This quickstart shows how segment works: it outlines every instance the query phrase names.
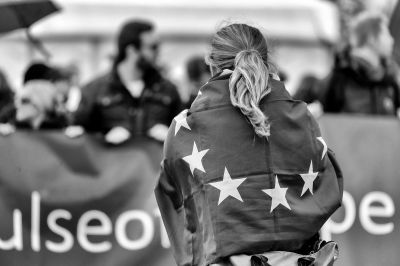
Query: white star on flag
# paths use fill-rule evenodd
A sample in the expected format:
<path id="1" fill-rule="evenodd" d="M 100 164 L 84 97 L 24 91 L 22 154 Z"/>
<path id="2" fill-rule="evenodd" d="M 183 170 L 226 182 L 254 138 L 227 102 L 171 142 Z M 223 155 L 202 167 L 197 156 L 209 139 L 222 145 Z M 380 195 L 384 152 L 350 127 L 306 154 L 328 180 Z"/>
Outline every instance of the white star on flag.
<path id="1" fill-rule="evenodd" d="M 176 121 L 175 128 L 175 137 L 176 135 L 182 126 L 188 129 L 189 130 L 191 130 L 190 126 L 188 124 L 187 119 L 187 115 L 188 109 L 186 109 L 184 110 L 173 119 Z"/>
<path id="2" fill-rule="evenodd" d="M 285 197 L 288 188 L 281 188 L 279 184 L 277 176 L 275 176 L 275 188 L 273 189 L 267 189 L 261 190 L 265 193 L 269 195 L 272 199 L 271 208 L 270 212 L 271 212 L 280 204 L 291 210 L 291 209 L 286 199 L 286 195 Z"/>
<path id="3" fill-rule="evenodd" d="M 224 200 L 230 196 L 231 196 L 237 199 L 242 202 L 244 202 L 243 201 L 239 192 L 237 188 L 244 182 L 247 178 L 232 179 L 226 167 L 225 168 L 223 178 L 223 180 L 221 181 L 210 183 L 209 184 L 214 187 L 220 190 L 218 205 Z"/>
<path id="4" fill-rule="evenodd" d="M 313 165 L 312 161 L 311 161 L 309 169 L 309 172 L 304 174 L 300 174 L 304 182 L 304 185 L 302 190 L 301 197 L 308 189 L 312 195 L 313 193 L 313 185 L 314 181 L 317 177 L 318 176 L 318 172 L 313 172 Z"/>
<path id="5" fill-rule="evenodd" d="M 210 149 L 200 151 L 199 153 L 196 143 L 194 142 L 192 154 L 184 157 L 185 158 L 181 158 L 189 164 L 192 175 L 193 175 L 195 169 L 197 169 L 205 173 L 205 170 L 202 163 L 202 159 L 209 150 Z"/>
<path id="6" fill-rule="evenodd" d="M 326 154 L 328 149 L 327 146 L 327 145 L 322 137 L 317 137 L 317 138 L 322 144 L 324 148 L 323 147 L 323 151 L 321 159 L 322 160 Z"/>

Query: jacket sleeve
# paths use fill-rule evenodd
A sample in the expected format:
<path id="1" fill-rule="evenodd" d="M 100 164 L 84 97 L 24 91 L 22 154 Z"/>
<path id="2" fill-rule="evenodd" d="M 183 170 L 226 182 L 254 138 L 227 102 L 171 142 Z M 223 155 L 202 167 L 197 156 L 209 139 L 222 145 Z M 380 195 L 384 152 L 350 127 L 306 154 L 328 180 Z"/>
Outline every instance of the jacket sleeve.
<path id="1" fill-rule="evenodd" d="M 185 213 L 183 205 L 183 196 L 174 181 L 168 173 L 165 161 L 161 165 L 161 171 L 158 183 L 155 190 L 155 195 L 161 214 L 173 251 L 175 259 L 178 265 L 189 265 L 192 260 L 185 238 L 186 233 L 185 224 Z"/>

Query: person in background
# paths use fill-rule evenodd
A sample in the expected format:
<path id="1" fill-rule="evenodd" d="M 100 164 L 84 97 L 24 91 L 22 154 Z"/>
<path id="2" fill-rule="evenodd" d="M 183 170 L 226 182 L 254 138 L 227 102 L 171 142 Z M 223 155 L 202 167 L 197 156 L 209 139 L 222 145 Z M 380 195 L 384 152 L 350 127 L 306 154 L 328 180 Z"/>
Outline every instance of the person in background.
<path id="1" fill-rule="evenodd" d="M 60 103 L 57 98 L 57 91 L 54 84 L 45 80 L 33 80 L 27 82 L 22 89 L 17 92 L 15 99 L 16 111 L 15 124 L 16 128 L 32 129 L 36 130 L 43 129 L 61 129 L 67 126 L 67 120 L 65 114 L 59 112 L 59 105 Z"/>
<path id="2" fill-rule="evenodd" d="M 208 81 L 211 75 L 209 67 L 205 62 L 204 57 L 198 56 L 194 56 L 189 59 L 186 64 L 186 71 L 189 83 L 189 87 L 190 94 L 188 102 L 185 104 L 186 108 L 190 108 L 191 105 L 197 96 L 200 88 Z"/>
<path id="3" fill-rule="evenodd" d="M 317 99 L 318 99 L 319 95 L 318 87 L 319 79 L 313 75 L 311 74 L 305 74 L 300 81 L 300 83 L 294 95 L 293 96 L 294 99 L 303 101 L 308 104 L 311 103 Z"/>
<path id="4" fill-rule="evenodd" d="M 399 86 L 397 79 L 399 72 L 397 67 L 392 59 L 392 54 L 394 41 L 389 32 L 386 18 L 380 14 L 365 11 L 356 16 L 350 25 L 348 46 L 342 52 L 337 55 L 333 71 L 328 78 L 323 81 L 320 98 L 324 112 L 335 113 L 350 113 L 382 115 L 398 115 L 398 111 L 400 106 L 400 99 Z"/>
<path id="5" fill-rule="evenodd" d="M 41 62 L 34 62 L 26 69 L 23 79 L 23 85 L 22 89 L 18 91 L 15 97 L 16 113 L 14 125 L 18 128 L 30 128 L 35 130 L 42 129 L 60 129 L 66 127 L 68 124 L 67 112 L 66 112 L 63 98 L 64 92 L 65 75 L 62 74 L 60 70 Z"/>
<path id="6" fill-rule="evenodd" d="M 157 68 L 155 60 L 158 54 L 159 41 L 154 32 L 153 26 L 149 21 L 135 20 L 126 23 L 121 29 L 118 36 L 118 53 L 114 61 L 113 67 L 109 73 L 91 82 L 86 86 L 82 88 L 82 97 L 81 102 L 75 114 L 74 124 L 83 126 L 86 131 L 102 132 L 109 143 L 118 144 L 127 140 L 133 135 L 146 135 L 160 141 L 165 139 L 168 131 L 168 127 L 174 117 L 179 111 L 181 107 L 180 97 L 174 85 L 164 78 Z"/>
<path id="7" fill-rule="evenodd" d="M 65 103 L 69 90 L 69 74 L 63 69 L 58 67 L 52 66 L 42 62 L 35 62 L 30 64 L 25 72 L 23 80 L 23 84 L 25 85 L 30 82 L 40 80 L 40 81 L 49 82 L 53 84 L 56 91 L 57 97 L 61 103 Z"/>
<path id="8" fill-rule="evenodd" d="M 60 116 L 67 118 L 69 124 L 71 121 L 71 112 L 68 110 L 67 105 L 70 89 L 70 74 L 67 69 L 55 66 L 51 66 L 45 63 L 41 62 L 33 62 L 27 69 L 24 75 L 24 86 L 32 82 L 40 81 L 41 84 L 48 83 L 52 83 L 47 87 L 53 87 L 55 91 L 55 95 L 57 103 L 55 107 L 57 108 L 56 112 L 60 114 Z"/>
<path id="9" fill-rule="evenodd" d="M 323 113 L 323 108 L 319 100 L 319 98 L 322 92 L 321 91 L 322 89 L 320 84 L 321 82 L 317 77 L 312 74 L 306 74 L 301 80 L 299 85 L 294 95 L 293 94 L 293 99 L 304 101 L 308 106 L 309 111 L 316 117 L 320 117 Z"/>
<path id="10" fill-rule="evenodd" d="M 43 129 L 60 129 L 68 126 L 68 118 L 62 98 L 62 86 L 64 78 L 62 74 L 58 69 L 51 67 L 44 63 L 40 62 L 30 64 L 24 74 L 23 81 L 23 87 L 15 94 L 14 99 L 15 111 L 13 117 L 9 119 L 9 131 L 1 130 L 1 135 L 7 135 L 15 131 L 15 128 L 27 128 L 36 130 Z"/>

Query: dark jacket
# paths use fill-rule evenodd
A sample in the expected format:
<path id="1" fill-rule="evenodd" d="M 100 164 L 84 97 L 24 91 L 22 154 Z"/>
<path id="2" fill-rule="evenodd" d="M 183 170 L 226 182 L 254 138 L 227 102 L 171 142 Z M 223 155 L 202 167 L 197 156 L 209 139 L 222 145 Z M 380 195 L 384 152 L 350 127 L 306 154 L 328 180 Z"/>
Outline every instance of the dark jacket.
<path id="1" fill-rule="evenodd" d="M 15 108 L 13 96 L 14 98 L 13 92 L 4 90 L 5 91 L 0 91 L 0 123 L 8 123 L 13 121 L 15 116 Z"/>
<path id="2" fill-rule="evenodd" d="M 121 126 L 126 128 L 135 134 L 143 134 L 155 124 L 160 123 L 169 126 L 173 118 L 179 111 L 181 107 L 180 97 L 174 85 L 168 81 L 158 76 L 145 81 L 145 87 L 140 97 L 134 98 L 128 91 L 121 81 L 117 73 L 113 70 L 111 73 L 101 77 L 91 82 L 86 86 L 82 88 L 82 100 L 75 115 L 74 124 L 82 125 L 87 131 L 96 131 L 105 133 L 114 127 Z"/>
<path id="3" fill-rule="evenodd" d="M 378 80 L 373 80 L 371 76 L 369 67 L 367 63 L 360 60 L 353 59 L 349 54 L 349 49 L 337 56 L 334 69 L 328 78 L 324 82 L 323 88 L 321 88 L 322 94 L 320 99 L 323 105 L 325 112 L 334 113 L 355 113 L 385 115 L 396 115 L 397 110 L 400 106 L 400 92 L 396 77 L 394 70 L 391 66 L 384 66 L 385 72 L 382 78 Z"/>
<path id="4" fill-rule="evenodd" d="M 342 176 L 333 154 L 323 143 L 318 125 L 303 102 L 293 100 L 280 81 L 271 80 L 272 91 L 260 102 L 260 108 L 268 116 L 271 126 L 271 135 L 268 139 L 258 137 L 244 115 L 231 104 L 228 87 L 230 74 L 213 77 L 201 90 L 202 94 L 198 96 L 187 113 L 183 112 L 172 122 L 164 148 L 164 156 L 159 182 L 155 191 L 160 210 L 170 239 L 176 260 L 178 265 L 207 265 L 221 262 L 230 256 L 236 254 L 256 254 L 275 250 L 288 251 L 299 251 L 313 238 L 333 212 L 340 206 L 343 191 Z M 317 174 L 312 187 L 313 191 L 305 190 L 305 183 L 300 175 L 311 171 Z M 282 191 L 284 200 L 279 201 L 271 196 L 274 191 Z"/>

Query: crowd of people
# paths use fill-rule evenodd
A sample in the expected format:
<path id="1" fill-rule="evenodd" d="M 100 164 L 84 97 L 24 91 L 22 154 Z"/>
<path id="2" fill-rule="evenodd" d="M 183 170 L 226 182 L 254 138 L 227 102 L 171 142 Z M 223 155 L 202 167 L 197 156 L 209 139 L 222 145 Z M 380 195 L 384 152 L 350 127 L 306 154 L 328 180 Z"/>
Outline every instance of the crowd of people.
<path id="1" fill-rule="evenodd" d="M 0 72 L 0 134 L 5 135 L 11 134 L 16 128 L 45 129 L 65 129 L 66 134 L 71 137 L 79 136 L 84 132 L 97 132 L 102 134 L 107 143 L 120 144 L 135 136 L 148 136 L 161 142 L 165 140 L 170 123 L 181 110 L 188 109 L 196 97 L 199 90 L 211 77 L 210 68 L 206 63 L 203 56 L 194 56 L 188 60 L 186 66 L 188 83 L 189 99 L 186 103 L 182 101 L 176 86 L 166 78 L 158 64 L 158 57 L 160 41 L 151 22 L 142 20 L 134 20 L 126 23 L 120 30 L 117 40 L 117 52 L 111 68 L 107 74 L 97 78 L 80 88 L 76 81 L 77 71 L 74 67 L 57 67 L 41 62 L 34 62 L 25 70 L 22 89 L 14 91 L 10 87 L 4 74 Z M 348 37 L 342 41 L 340 48 L 334 55 L 334 65 L 331 72 L 326 78 L 320 79 L 311 74 L 304 77 L 292 98 L 306 102 L 311 113 L 317 117 L 325 113 L 342 113 L 388 115 L 396 116 L 400 115 L 399 68 L 392 58 L 393 46 L 393 39 L 389 32 L 387 19 L 382 15 L 366 11 L 355 17 L 350 25 Z M 278 74 L 284 82 L 283 72 L 278 70 Z"/>
<path id="2" fill-rule="evenodd" d="M 10 87 L 4 74 L 0 74 L 0 134 L 5 135 L 13 133 L 17 128 L 32 129 L 65 129 L 65 133 L 71 137 L 77 137 L 84 132 L 99 133 L 103 135 L 106 142 L 114 144 L 120 144 L 135 136 L 147 136 L 161 142 L 165 140 L 171 120 L 184 108 L 188 108 L 197 95 L 198 88 L 210 78 L 209 69 L 201 56 L 194 56 L 187 61 L 187 73 L 190 89 L 190 100 L 183 103 L 175 85 L 164 76 L 157 62 L 160 42 L 151 22 L 142 20 L 132 20 L 123 25 L 118 35 L 117 42 L 117 52 L 111 68 L 107 74 L 96 78 L 79 89 L 76 83 L 76 68 L 61 68 L 41 62 L 34 62 L 25 70 L 22 89 L 15 92 Z"/>
<path id="3" fill-rule="evenodd" d="M 342 46 L 335 56 L 333 69 L 327 77 L 321 80 L 312 75 L 306 75 L 301 82 L 297 91 L 293 97 L 306 102 L 311 112 L 318 117 L 325 112 L 336 113 L 400 116 L 400 93 L 399 88 L 400 70 L 393 58 L 393 49 L 394 41 L 389 31 L 387 18 L 380 14 L 371 12 L 362 12 L 351 21 L 348 39 L 344 40 Z"/>
<path id="4" fill-rule="evenodd" d="M 78 89 L 76 69 L 55 67 L 42 62 L 34 62 L 25 70 L 22 88 L 15 91 L 11 89 L 5 76 L 0 73 L 0 135 L 7 136 L 18 130 L 62 129 L 71 139 L 87 132 L 100 134 L 106 143 L 118 145 L 137 137 L 147 137 L 166 143 L 161 175 L 156 190 L 157 199 L 179 266 L 191 261 L 196 265 L 233 265 L 238 255 L 246 254 L 245 263 L 260 261 L 259 265 L 267 265 L 268 258 L 273 258 L 271 251 L 291 252 L 286 257 L 303 265 L 329 265 L 308 263 L 326 257 L 324 247 L 330 251 L 328 260 L 333 262 L 337 246 L 321 241 L 318 232 L 323 224 L 340 205 L 343 191 L 342 174 L 333 154 L 324 143 L 316 121 L 309 114 L 306 108 L 317 118 L 324 113 L 339 113 L 400 116 L 400 70 L 392 58 L 394 41 L 388 30 L 388 23 L 384 16 L 366 11 L 355 17 L 342 49 L 335 54 L 334 65 L 330 74 L 321 80 L 311 75 L 305 76 L 293 99 L 284 87 L 283 75 L 271 60 L 269 47 L 264 36 L 259 29 L 245 24 L 231 24 L 220 29 L 212 38 L 210 54 L 205 58 L 196 56 L 187 61 L 190 96 L 188 102 L 183 102 L 177 88 L 164 74 L 157 62 L 160 42 L 151 22 L 142 20 L 129 21 L 120 28 L 117 40 L 117 53 L 108 72 Z M 301 195 L 293 194 L 288 202 L 285 195 L 290 184 Z M 323 203 L 324 208 L 316 207 L 311 197 Z M 300 176 L 305 181 L 301 185 L 291 182 Z M 168 134 L 170 125 L 175 118 L 177 127 Z M 266 202 L 271 202 L 269 213 L 264 211 Z M 319 174 L 320 184 L 314 188 L 313 183 Z M 182 126 L 188 130 L 176 136 Z M 243 193 L 237 189 L 243 184 Z"/>

